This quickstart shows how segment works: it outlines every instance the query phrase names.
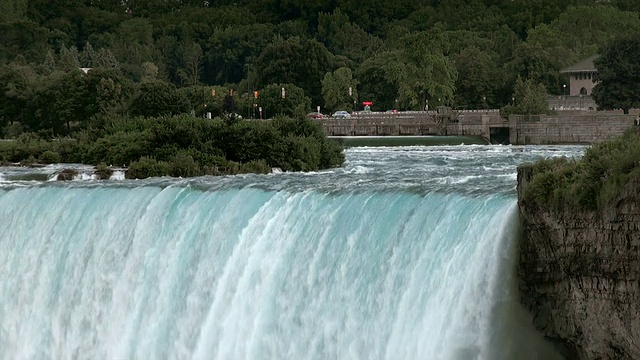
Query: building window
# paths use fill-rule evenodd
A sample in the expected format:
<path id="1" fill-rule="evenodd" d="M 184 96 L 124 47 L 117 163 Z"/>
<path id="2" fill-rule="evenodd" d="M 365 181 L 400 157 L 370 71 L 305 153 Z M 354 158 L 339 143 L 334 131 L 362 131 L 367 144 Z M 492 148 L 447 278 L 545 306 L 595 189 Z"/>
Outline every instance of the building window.
<path id="1" fill-rule="evenodd" d="M 587 95 L 587 89 L 584 87 L 583 86 L 580 90 L 580 95 Z"/>

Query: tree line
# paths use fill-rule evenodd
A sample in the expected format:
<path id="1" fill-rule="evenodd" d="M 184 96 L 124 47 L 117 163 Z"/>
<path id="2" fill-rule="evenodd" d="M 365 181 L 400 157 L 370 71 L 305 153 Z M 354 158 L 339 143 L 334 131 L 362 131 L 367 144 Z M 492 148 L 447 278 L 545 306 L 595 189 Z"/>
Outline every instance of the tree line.
<path id="1" fill-rule="evenodd" d="M 172 0 L 161 1 L 143 0 L 7 0 L 0 3 L 0 31 L 3 35 L 0 51 L 0 135 L 12 137 L 28 130 L 49 136 L 67 135 L 90 126 L 90 119 L 100 114 L 147 116 L 189 113 L 195 116 L 237 114 L 247 117 L 270 117 L 279 113 L 296 117 L 320 106 L 323 112 L 359 109 L 361 101 L 373 101 L 373 110 L 416 110 L 444 105 L 460 108 L 497 108 L 511 105 L 510 111 L 533 111 L 526 103 L 539 104 L 546 94 L 560 95 L 568 79 L 559 70 L 598 52 L 614 40 L 629 34 L 640 34 L 640 11 L 633 0 L 512 1 L 508 0 L 411 0 L 358 2 L 351 0 L 265 0 L 218 1 Z M 605 91 L 596 92 L 596 100 L 606 108 L 621 105 Z M 628 87 L 619 96 L 630 96 Z M 93 68 L 86 74 L 79 68 Z"/>

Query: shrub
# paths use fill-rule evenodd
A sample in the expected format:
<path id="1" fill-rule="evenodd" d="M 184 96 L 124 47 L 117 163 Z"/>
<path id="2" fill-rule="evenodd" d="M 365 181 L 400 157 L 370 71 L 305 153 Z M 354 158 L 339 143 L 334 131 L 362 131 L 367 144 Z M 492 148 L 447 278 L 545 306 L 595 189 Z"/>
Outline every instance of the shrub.
<path id="1" fill-rule="evenodd" d="M 176 177 L 189 177 L 202 175 L 200 167 L 194 160 L 192 156 L 182 151 L 175 155 L 169 160 L 170 168 L 169 175 Z"/>
<path id="2" fill-rule="evenodd" d="M 238 169 L 238 173 L 259 173 L 266 174 L 271 172 L 272 168 L 263 160 L 257 160 L 255 161 L 251 161 L 247 163 L 241 164 Z"/>
<path id="3" fill-rule="evenodd" d="M 24 166 L 27 165 L 32 165 L 37 163 L 37 162 L 36 158 L 32 155 L 31 155 L 26 159 L 22 160 L 20 163 L 20 165 Z"/>
<path id="4" fill-rule="evenodd" d="M 46 150 L 41 154 L 39 158 L 40 162 L 47 164 L 61 163 L 61 158 L 60 154 L 54 151 L 50 150 Z"/>
<path id="5" fill-rule="evenodd" d="M 150 177 L 166 176 L 170 174 L 170 164 L 166 162 L 162 161 L 157 161 L 156 159 L 147 157 L 142 157 L 137 161 L 132 162 L 129 166 L 125 174 L 126 178 L 131 179 L 142 179 Z"/>
<path id="6" fill-rule="evenodd" d="M 583 158 L 578 161 L 564 159 L 542 160 L 533 165 L 533 174 L 529 185 L 525 191 L 523 200 L 545 207 L 552 205 L 559 206 L 572 206 L 579 209 L 594 210 L 606 205 L 618 196 L 622 188 L 630 181 L 640 178 L 640 133 L 629 131 L 622 136 L 593 146 L 587 149 Z"/>

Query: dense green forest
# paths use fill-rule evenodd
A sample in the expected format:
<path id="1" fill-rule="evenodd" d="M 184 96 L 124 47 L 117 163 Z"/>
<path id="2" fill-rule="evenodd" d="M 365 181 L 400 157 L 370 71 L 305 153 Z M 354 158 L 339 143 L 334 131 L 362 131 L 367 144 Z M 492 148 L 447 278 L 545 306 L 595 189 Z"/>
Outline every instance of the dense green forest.
<path id="1" fill-rule="evenodd" d="M 215 117 L 225 111 L 236 112 L 245 117 L 259 117 L 257 109 L 261 106 L 264 118 L 277 114 L 299 115 L 320 105 L 323 111 L 358 108 L 361 101 L 374 101 L 374 110 L 401 109 L 421 109 L 428 102 L 430 106 L 448 105 L 460 108 L 500 107 L 509 103 L 518 77 L 543 86 L 549 94 L 560 94 L 567 80 L 559 70 L 597 52 L 599 48 L 620 35 L 640 31 L 640 10 L 634 0 L 527 0 L 409 0 L 360 2 L 351 0 L 311 1 L 279 0 L 241 1 L 136 0 L 4 0 L 0 5 L 0 33 L 4 34 L 0 49 L 0 126 L 16 122 L 28 130 L 63 134 L 72 130 L 72 120 L 82 122 L 101 112 L 126 112 L 140 116 L 193 111 L 198 116 L 211 111 Z M 86 77 L 77 68 L 93 68 Z M 286 88 L 286 98 L 281 97 L 281 89 Z M 224 100 L 233 91 L 231 102 Z"/>
<path id="2" fill-rule="evenodd" d="M 373 110 L 417 110 L 444 105 L 465 109 L 510 107 L 518 93 L 533 93 L 538 100 L 546 94 L 560 94 L 568 79 L 558 71 L 600 51 L 615 39 L 628 34 L 640 34 L 640 11 L 636 0 L 401 0 L 390 1 L 316 0 L 240 0 L 230 1 L 156 0 L 3 0 L 0 4 L 0 137 L 15 138 L 25 133 L 44 138 L 70 137 L 94 140 L 110 135 L 104 125 L 146 117 L 189 116 L 202 119 L 210 112 L 213 118 L 271 118 L 279 114 L 298 119 L 319 106 L 325 114 L 336 110 L 360 110 L 362 101 L 373 101 Z M 619 104 L 606 98 L 607 91 L 599 91 L 597 100 L 615 107 Z M 610 47 L 610 54 L 625 54 Z M 614 75 L 608 83 L 618 83 Z M 306 168 L 305 163 L 291 168 Z"/>

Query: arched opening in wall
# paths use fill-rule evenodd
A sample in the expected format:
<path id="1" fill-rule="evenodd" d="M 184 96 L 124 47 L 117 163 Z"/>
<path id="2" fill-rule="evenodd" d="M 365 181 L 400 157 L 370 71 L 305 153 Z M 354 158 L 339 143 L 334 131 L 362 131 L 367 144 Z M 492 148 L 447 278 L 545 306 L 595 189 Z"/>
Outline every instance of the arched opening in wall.
<path id="1" fill-rule="evenodd" d="M 587 89 L 584 87 L 583 86 L 580 90 L 580 95 L 587 95 Z"/>

